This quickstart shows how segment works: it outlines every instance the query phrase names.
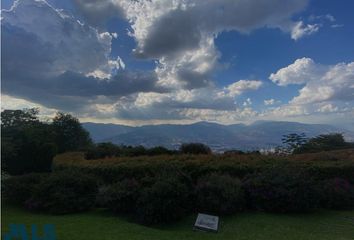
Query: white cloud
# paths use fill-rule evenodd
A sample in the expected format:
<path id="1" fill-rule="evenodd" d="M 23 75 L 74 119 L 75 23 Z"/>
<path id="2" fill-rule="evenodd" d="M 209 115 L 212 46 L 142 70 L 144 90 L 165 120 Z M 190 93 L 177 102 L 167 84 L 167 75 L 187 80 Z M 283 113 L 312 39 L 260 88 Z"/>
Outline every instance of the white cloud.
<path id="1" fill-rule="evenodd" d="M 269 109 L 260 114 L 260 117 L 270 119 L 285 118 L 310 119 L 322 122 L 328 118 L 328 122 L 336 124 L 335 119 L 344 119 L 353 115 L 353 109 L 351 106 L 354 99 L 354 62 L 348 63 L 340 63 L 333 65 L 323 65 L 316 63 L 311 58 L 302 58 L 270 75 L 269 79 L 280 86 L 286 86 L 292 84 L 304 85 L 299 91 L 299 94 L 292 99 L 288 103 L 275 108 Z"/>
<path id="2" fill-rule="evenodd" d="M 250 119 L 253 119 L 259 114 L 251 108 L 247 107 L 244 108 L 240 108 L 235 110 L 226 111 L 226 110 L 200 109 L 184 109 L 179 112 L 180 115 L 187 119 L 192 119 L 198 121 L 212 121 L 224 123 L 233 123 L 243 121 L 249 122 Z"/>
<path id="3" fill-rule="evenodd" d="M 334 24 L 330 26 L 333 28 L 340 28 L 344 26 L 344 24 Z"/>
<path id="4" fill-rule="evenodd" d="M 78 21 L 72 16 L 63 11 L 54 8 L 44 0 L 37 1 L 29 0 L 17 0 L 10 10 L 2 10 L 2 27 L 9 30 L 13 41 L 17 41 L 16 37 L 21 38 L 23 48 L 31 48 L 25 44 L 27 40 L 30 44 L 35 41 L 42 45 L 41 50 L 37 49 L 37 56 L 32 56 L 34 61 L 41 57 L 46 65 L 46 70 L 37 72 L 37 74 L 57 75 L 69 71 L 79 72 L 85 74 L 92 72 L 98 69 L 105 69 L 105 74 L 110 74 L 109 61 L 109 57 L 111 50 L 112 33 L 104 32 L 100 33 L 95 29 Z M 23 33 L 12 29 L 24 31 L 22 36 L 15 36 Z M 25 35 L 29 39 L 24 39 Z"/>
<path id="5" fill-rule="evenodd" d="M 3 76 L 4 89 L 9 94 L 31 100 L 20 104 L 20 100 L 12 100 L 17 107 L 28 105 L 32 101 L 45 104 L 49 109 L 56 108 L 75 112 L 85 117 L 104 117 L 108 119 L 121 119 L 141 121 L 185 121 L 204 120 L 231 123 L 238 121 L 254 120 L 270 116 L 277 120 L 281 116 L 308 116 L 314 113 L 319 114 L 336 113 L 346 111 L 344 107 L 337 106 L 332 100 L 351 100 L 353 96 L 353 63 L 330 66 L 319 65 L 309 58 L 300 59 L 270 76 L 271 80 L 281 86 L 292 84 L 305 84 L 298 95 L 289 104 L 270 109 L 268 113 L 258 112 L 250 107 L 253 101 L 249 98 L 243 103 L 236 105 L 235 98 L 248 91 L 259 89 L 263 83 L 258 80 L 241 80 L 220 89 L 216 87 L 212 77 L 214 72 L 219 66 L 220 53 L 215 45 L 215 38 L 224 31 L 237 31 L 241 33 L 248 33 L 255 29 L 265 27 L 278 28 L 290 34 L 296 40 L 319 31 L 320 24 L 314 23 L 308 24 L 302 21 L 291 22 L 292 16 L 305 8 L 308 0 L 242 0 L 236 1 L 192 0 L 156 1 L 106 0 L 75 1 L 84 14 L 86 20 L 83 24 L 63 11 L 55 9 L 44 1 L 18 0 L 10 11 L 2 12 L 2 34 L 4 38 L 3 59 L 3 68 L 8 72 Z M 156 67 L 153 73 L 132 73 L 123 70 L 127 67 L 120 57 L 114 59 L 110 58 L 112 40 L 119 35 L 105 31 L 102 23 L 108 18 L 118 15 L 127 19 L 132 27 L 131 36 L 135 38 L 137 45 L 135 52 L 136 56 L 156 60 Z M 275 105 L 276 99 L 263 100 L 265 105 Z M 95 28 L 88 26 L 87 22 L 96 24 Z"/>
<path id="6" fill-rule="evenodd" d="M 30 101 L 24 99 L 13 97 L 2 93 L 1 98 L 1 111 L 2 111 L 6 109 L 19 109 L 32 108 L 36 108 L 40 109 L 39 116 L 41 118 L 46 119 L 46 118 L 54 116 L 57 111 L 57 110 L 52 108 L 48 108 L 40 104 L 34 103 Z"/>
<path id="7" fill-rule="evenodd" d="M 317 112 L 325 113 L 329 113 L 338 112 L 339 110 L 339 108 L 331 103 L 327 103 L 321 106 L 317 109 Z"/>
<path id="8" fill-rule="evenodd" d="M 274 105 L 276 102 L 276 100 L 271 98 L 272 99 L 268 99 L 264 100 L 264 105 L 269 106 L 270 105 Z"/>
<path id="9" fill-rule="evenodd" d="M 280 86 L 285 86 L 291 84 L 301 84 L 317 80 L 318 76 L 324 73 L 325 69 L 315 63 L 312 59 L 308 58 L 302 58 L 297 60 L 288 66 L 281 69 L 276 72 L 271 74 L 269 78 L 271 80 L 275 83 Z"/>
<path id="10" fill-rule="evenodd" d="M 303 38 L 305 36 L 311 35 L 319 31 L 320 25 L 318 24 L 309 24 L 305 25 L 303 21 L 300 21 L 295 24 L 294 25 L 291 31 L 291 38 L 295 40 L 295 41 L 301 39 L 299 38 Z"/>
<path id="11" fill-rule="evenodd" d="M 275 74 L 271 74 L 269 78 L 274 82 L 281 86 L 285 86 L 289 84 L 306 84 L 299 92 L 299 95 L 292 99 L 290 103 L 297 104 L 304 104 L 334 100 L 354 100 L 354 62 L 348 63 L 341 63 L 334 65 L 321 65 L 316 63 L 310 58 L 297 59 L 293 64 L 279 70 Z"/>
<path id="12" fill-rule="evenodd" d="M 214 43 L 214 39 L 210 37 L 205 37 L 201 43 L 199 48 L 185 52 L 181 52 L 177 58 L 169 56 L 163 57 L 158 60 L 158 64 L 155 70 L 156 73 L 159 78 L 158 84 L 166 88 L 177 89 L 185 88 L 190 89 L 208 86 L 212 85 L 210 74 L 215 68 L 220 54 L 215 48 Z"/>
<path id="13" fill-rule="evenodd" d="M 281 22 L 288 21 L 293 14 L 303 9 L 307 4 L 308 0 L 258 0 L 236 1 L 221 0 L 219 1 L 207 0 L 203 1 L 195 0 L 185 1 L 181 0 L 171 1 L 135 1 L 125 0 L 116 2 L 125 12 L 127 18 L 132 24 L 133 31 L 132 35 L 137 39 L 138 43 L 137 53 L 154 57 L 159 57 L 174 53 L 183 50 L 189 50 L 192 48 L 197 48 L 200 41 L 205 34 L 217 34 L 223 31 L 235 30 L 241 32 L 248 32 L 254 29 L 266 26 L 278 27 Z M 157 44 L 159 42 L 169 44 L 168 45 Z M 166 43 L 166 39 L 171 40 Z"/>
<path id="14" fill-rule="evenodd" d="M 329 14 L 324 14 L 326 15 L 310 15 L 309 20 L 310 21 L 322 20 L 332 22 L 332 23 L 336 21 L 336 19 L 333 15 Z"/>
<path id="15" fill-rule="evenodd" d="M 63 11 L 54 8 L 44 0 L 39 1 L 27 0 L 17 0 L 11 9 L 2 11 L 1 31 L 2 37 L 2 92 L 8 95 L 29 100 L 49 107 L 67 111 L 86 111 L 90 104 L 99 104 L 103 95 L 111 103 L 121 97 L 139 92 L 147 92 L 154 91 L 161 92 L 166 90 L 161 87 L 156 86 L 157 77 L 155 73 L 147 71 L 141 72 L 125 71 L 125 62 L 118 56 L 115 60 L 110 57 L 113 34 L 104 31 L 100 32 L 96 29 L 82 23 Z"/>
<path id="16" fill-rule="evenodd" d="M 240 80 L 224 88 L 224 91 L 227 96 L 234 97 L 239 95 L 246 91 L 251 90 L 255 90 L 259 89 L 262 85 L 262 82 L 257 80 Z"/>
<path id="17" fill-rule="evenodd" d="M 130 22 L 132 30 L 129 34 L 137 40 L 137 46 L 134 52 L 137 57 L 156 59 L 158 63 L 156 70 L 161 86 L 173 88 L 196 88 L 209 86 L 212 82 L 211 74 L 218 66 L 217 61 L 220 55 L 214 44 L 214 38 L 223 31 L 237 31 L 245 34 L 257 28 L 268 27 L 279 28 L 284 31 L 291 32 L 294 24 L 291 20 L 292 15 L 302 10 L 306 7 L 308 0 L 248 0 L 234 1 L 222 0 L 218 1 L 210 0 L 201 1 L 197 0 L 176 0 L 172 1 L 158 0 L 153 1 L 141 0 L 136 1 L 126 0 L 119 1 L 105 0 L 103 6 L 111 5 L 123 12 L 126 19 Z M 100 8 L 94 13 L 94 5 L 87 4 L 83 1 L 79 0 L 77 2 L 85 14 L 99 14 L 102 9 Z M 310 25 L 299 29 L 303 35 L 314 31 Z"/>
<path id="18" fill-rule="evenodd" d="M 247 98 L 246 101 L 243 102 L 243 106 L 246 107 L 252 105 L 252 102 L 250 98 Z"/>

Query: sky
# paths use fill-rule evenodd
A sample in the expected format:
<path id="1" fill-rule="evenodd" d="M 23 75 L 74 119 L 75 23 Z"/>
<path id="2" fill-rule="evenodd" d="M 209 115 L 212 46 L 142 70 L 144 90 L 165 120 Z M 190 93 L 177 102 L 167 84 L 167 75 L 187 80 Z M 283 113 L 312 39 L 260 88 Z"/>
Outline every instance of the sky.
<path id="1" fill-rule="evenodd" d="M 2 0 L 1 13 L 1 81 L 2 109 L 16 109 L 39 107 L 43 117 L 49 117 L 58 111 L 69 112 L 83 121 L 136 125 L 170 123 L 184 124 L 200 121 L 207 121 L 225 124 L 250 123 L 259 120 L 275 120 L 330 124 L 354 130 L 354 5 L 353 0 L 202 0 Z"/>

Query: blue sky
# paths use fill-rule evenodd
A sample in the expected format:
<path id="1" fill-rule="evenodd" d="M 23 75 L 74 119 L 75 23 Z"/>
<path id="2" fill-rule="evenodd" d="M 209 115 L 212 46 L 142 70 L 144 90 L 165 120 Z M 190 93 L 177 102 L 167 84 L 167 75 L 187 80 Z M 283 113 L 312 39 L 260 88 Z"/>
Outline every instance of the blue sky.
<path id="1" fill-rule="evenodd" d="M 204 120 L 228 124 L 241 122 L 248 123 L 257 120 L 281 120 L 333 124 L 354 130 L 354 16 L 351 11 L 354 7 L 354 2 L 350 0 L 337 1 L 323 0 L 214 1 L 210 0 L 163 1 L 96 0 L 88 1 L 52 0 L 18 0 L 11 9 L 13 1 L 2 1 L 2 29 L 3 39 L 2 84 L 3 108 L 19 108 L 36 106 L 41 108 L 43 115 L 48 116 L 59 110 L 73 113 L 83 121 L 111 122 L 135 125 L 161 123 L 186 123 Z"/>

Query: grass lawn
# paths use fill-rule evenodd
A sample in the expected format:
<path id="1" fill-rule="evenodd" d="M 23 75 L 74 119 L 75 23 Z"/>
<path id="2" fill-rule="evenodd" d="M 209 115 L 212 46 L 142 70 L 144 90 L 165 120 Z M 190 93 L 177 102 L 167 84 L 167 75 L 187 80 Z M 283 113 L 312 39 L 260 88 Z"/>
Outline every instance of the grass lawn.
<path id="1" fill-rule="evenodd" d="M 241 213 L 231 217 L 221 218 L 221 228 L 219 233 L 215 233 L 193 232 L 192 227 L 196 216 L 190 216 L 179 222 L 174 224 L 152 227 L 148 227 L 129 222 L 125 219 L 114 216 L 103 210 L 97 210 L 85 213 L 67 215 L 55 216 L 40 214 L 34 214 L 19 208 L 7 206 L 2 208 L 2 235 L 7 229 L 9 223 L 21 223 L 26 225 L 37 224 L 41 227 L 44 224 L 50 223 L 55 225 L 58 240 L 108 240 L 117 239 L 128 240 L 132 239 L 137 240 L 166 240 L 181 239 L 186 240 L 191 239 L 216 239 L 259 240 L 265 239 L 274 240 L 350 240 L 354 240 L 354 211 L 321 211 L 309 214 L 280 215 L 276 214 L 256 213 Z"/>

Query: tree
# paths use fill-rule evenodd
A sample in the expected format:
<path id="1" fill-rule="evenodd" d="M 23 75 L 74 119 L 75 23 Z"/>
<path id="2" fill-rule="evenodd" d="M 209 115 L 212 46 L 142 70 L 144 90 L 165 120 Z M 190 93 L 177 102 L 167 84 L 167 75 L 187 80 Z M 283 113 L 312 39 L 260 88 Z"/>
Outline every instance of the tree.
<path id="1" fill-rule="evenodd" d="M 186 144 L 182 144 L 180 148 L 180 152 L 186 154 L 211 154 L 212 152 L 210 148 L 206 145 L 201 143 L 184 143 Z"/>
<path id="2" fill-rule="evenodd" d="M 331 133 L 329 134 L 323 134 L 313 138 L 309 139 L 306 143 L 302 145 L 293 152 L 296 153 L 304 153 L 315 152 L 342 149 L 354 147 L 354 145 L 351 143 L 346 142 L 342 134 L 340 133 Z"/>
<path id="3" fill-rule="evenodd" d="M 85 149 L 92 145 L 92 141 L 90 137 L 88 132 L 82 127 L 78 119 L 69 114 L 61 113 L 63 112 L 58 112 L 54 118 L 52 124 L 55 136 L 55 141 L 58 146 L 58 152 L 60 153 L 68 151 L 73 151 Z"/>
<path id="4" fill-rule="evenodd" d="M 38 114 L 40 109 L 36 108 L 30 108 L 32 109 L 14 110 L 5 110 L 1 112 L 1 127 L 4 128 L 14 127 L 18 127 L 31 124 L 39 123 Z"/>
<path id="5" fill-rule="evenodd" d="M 305 134 L 305 133 L 298 134 L 296 133 L 290 133 L 292 134 L 284 135 L 282 139 L 282 143 L 285 144 L 285 152 L 290 153 L 290 154 L 296 151 L 297 151 L 297 149 L 304 145 L 308 140 Z"/>
<path id="6" fill-rule="evenodd" d="M 1 160 L 3 170 L 8 173 L 14 175 L 22 174 L 32 172 L 46 172 L 51 171 L 52 160 L 56 152 L 56 146 L 54 142 L 53 133 L 50 125 L 39 121 L 38 116 L 38 109 L 25 109 L 23 110 L 4 110 L 1 114 L 2 119 L 1 126 L 2 133 Z"/>

